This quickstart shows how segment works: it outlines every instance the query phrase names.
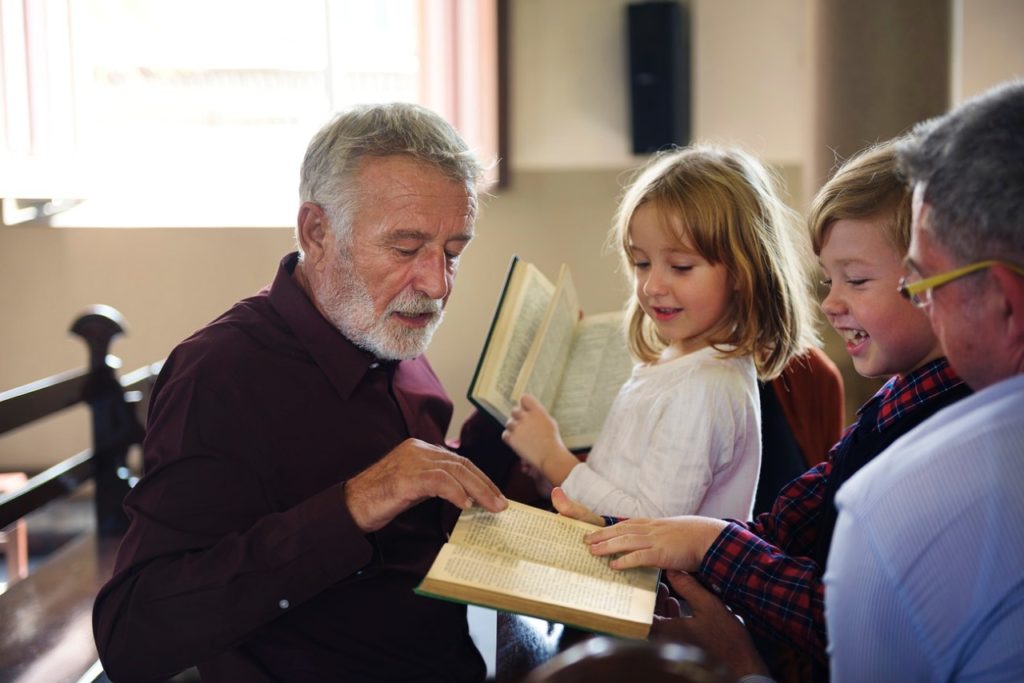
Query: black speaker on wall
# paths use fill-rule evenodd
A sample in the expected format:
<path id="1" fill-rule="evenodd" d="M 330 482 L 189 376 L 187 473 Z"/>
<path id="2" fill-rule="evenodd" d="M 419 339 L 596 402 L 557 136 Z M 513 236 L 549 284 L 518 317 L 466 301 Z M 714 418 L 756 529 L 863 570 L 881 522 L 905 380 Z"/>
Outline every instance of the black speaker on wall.
<path id="1" fill-rule="evenodd" d="M 688 9 L 682 4 L 674 1 L 633 2 L 627 6 L 632 145 L 634 154 L 648 154 L 670 145 L 684 145 L 689 142 L 691 131 L 690 102 L 690 26 Z"/>

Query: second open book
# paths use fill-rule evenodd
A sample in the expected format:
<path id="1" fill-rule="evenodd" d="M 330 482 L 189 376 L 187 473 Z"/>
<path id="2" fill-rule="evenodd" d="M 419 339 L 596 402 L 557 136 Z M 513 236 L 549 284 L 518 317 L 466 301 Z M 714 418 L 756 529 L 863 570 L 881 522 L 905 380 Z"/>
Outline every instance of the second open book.
<path id="1" fill-rule="evenodd" d="M 567 266 L 563 265 L 556 283 L 552 284 L 534 265 L 514 257 L 468 395 L 472 403 L 504 424 L 524 392 L 536 397 L 558 423 L 565 446 L 573 450 L 587 449 L 592 446 L 619 389 L 632 372 L 633 361 L 626 347 L 622 326 L 624 314 L 616 312 L 580 317 L 578 297 Z"/>
<path id="2" fill-rule="evenodd" d="M 592 556 L 583 540 L 584 535 L 599 527 L 511 501 L 505 511 L 495 514 L 477 506 L 462 512 L 449 540 L 442 548 L 428 573 L 416 591 L 420 594 L 543 618 L 593 631 L 635 638 L 646 638 L 653 620 L 659 570 L 646 568 L 617 571 L 608 566 L 609 558 Z"/>

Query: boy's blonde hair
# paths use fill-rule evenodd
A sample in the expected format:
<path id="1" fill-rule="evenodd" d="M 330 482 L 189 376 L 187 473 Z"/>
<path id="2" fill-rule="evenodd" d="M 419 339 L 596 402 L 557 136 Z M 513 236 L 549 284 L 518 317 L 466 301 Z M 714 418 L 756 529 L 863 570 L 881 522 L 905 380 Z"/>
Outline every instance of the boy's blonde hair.
<path id="1" fill-rule="evenodd" d="M 797 234 L 798 219 L 779 197 L 776 178 L 758 161 L 741 150 L 695 145 L 658 154 L 638 172 L 619 205 L 611 237 L 620 248 L 625 267 L 635 282 L 630 245 L 630 222 L 640 205 L 654 206 L 668 235 L 713 264 L 722 263 L 735 290 L 725 321 L 711 336 L 711 346 L 727 357 L 753 355 L 760 378 L 769 379 L 779 375 L 789 360 L 818 342 L 814 322 L 815 301 L 810 288 L 810 260 L 805 237 Z M 633 295 L 627 307 L 627 339 L 632 353 L 644 362 L 654 362 L 667 344 Z"/>
<path id="2" fill-rule="evenodd" d="M 909 248 L 911 224 L 911 194 L 897 166 L 896 149 L 899 138 L 869 147 L 847 160 L 817 194 L 813 201 L 808 217 L 808 224 L 814 253 L 819 255 L 829 229 L 837 221 L 847 219 L 877 219 L 886 238 L 899 254 L 904 255 Z"/>

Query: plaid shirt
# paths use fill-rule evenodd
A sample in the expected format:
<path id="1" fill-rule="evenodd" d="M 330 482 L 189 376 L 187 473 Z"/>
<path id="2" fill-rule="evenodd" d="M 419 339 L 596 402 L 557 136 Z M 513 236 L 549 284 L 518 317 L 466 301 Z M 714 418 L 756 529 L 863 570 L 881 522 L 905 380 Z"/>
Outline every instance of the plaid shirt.
<path id="1" fill-rule="evenodd" d="M 755 521 L 747 523 L 731 522 L 721 533 L 706 554 L 699 569 L 698 578 L 743 617 L 751 630 L 781 639 L 803 651 L 814 653 L 824 661 L 827 640 L 824 613 L 823 569 L 813 559 L 818 530 L 818 519 L 836 452 L 853 433 L 860 418 L 844 431 L 840 441 L 831 449 L 828 459 L 786 485 L 779 493 L 770 512 L 759 515 Z M 943 358 L 924 366 L 904 378 L 893 376 L 858 412 L 858 416 L 873 402 L 880 401 L 876 422 L 871 428 L 879 433 L 962 382 Z"/>

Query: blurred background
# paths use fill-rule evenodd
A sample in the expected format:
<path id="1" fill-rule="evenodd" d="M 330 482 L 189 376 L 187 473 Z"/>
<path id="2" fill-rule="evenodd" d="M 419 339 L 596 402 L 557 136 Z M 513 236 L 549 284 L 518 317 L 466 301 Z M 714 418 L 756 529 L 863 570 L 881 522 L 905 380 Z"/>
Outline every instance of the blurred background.
<path id="1" fill-rule="evenodd" d="M 176 0 L 1 0 L 0 5 L 0 195 L 4 207 L 0 233 L 0 392 L 86 363 L 84 347 L 66 331 L 80 309 L 99 302 L 122 311 L 130 328 L 112 347 L 127 371 L 162 358 L 185 336 L 272 279 L 281 256 L 292 249 L 300 161 L 309 136 L 337 110 L 357 101 L 418 100 L 452 120 L 486 159 L 500 158 L 443 325 L 427 354 L 456 404 L 455 428 L 470 411 L 465 395 L 512 254 L 531 260 L 554 279 L 562 261 L 571 266 L 585 311 L 619 309 L 629 291 L 604 238 L 628 173 L 643 161 L 651 135 L 657 144 L 709 141 L 742 146 L 768 162 L 783 177 L 792 206 L 802 212 L 839 157 L 895 134 L 1002 80 L 1024 75 L 1024 4 L 1010 0 L 688 0 L 668 9 L 631 9 L 627 0 Z M 0 438 L 0 470 L 37 472 L 77 451 L 88 440 L 89 418 L 83 406 L 41 425 Z M 826 329 L 827 350 L 846 373 L 848 411 L 860 404 L 878 384 L 857 380 L 835 336 Z M 669 20 L 630 20 L 631 12 L 653 12 Z"/>

